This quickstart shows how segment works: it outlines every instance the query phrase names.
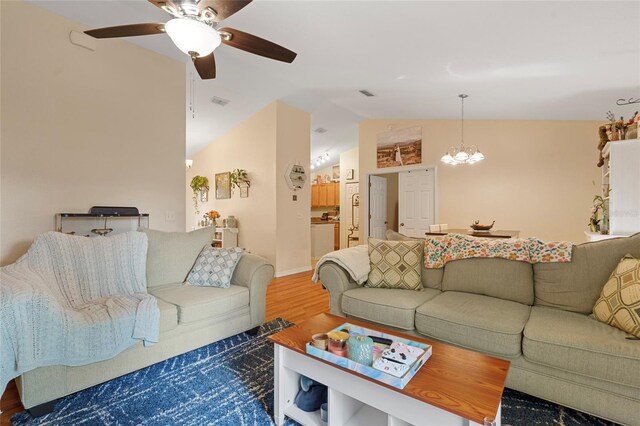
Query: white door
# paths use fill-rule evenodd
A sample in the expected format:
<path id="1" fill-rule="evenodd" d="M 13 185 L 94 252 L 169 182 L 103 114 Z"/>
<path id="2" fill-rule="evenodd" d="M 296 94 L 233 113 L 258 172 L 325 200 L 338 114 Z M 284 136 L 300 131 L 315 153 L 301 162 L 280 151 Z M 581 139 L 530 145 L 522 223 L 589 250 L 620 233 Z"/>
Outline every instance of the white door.
<path id="1" fill-rule="evenodd" d="M 356 181 L 356 183 L 348 183 L 345 185 L 346 189 L 346 211 L 342 214 L 346 213 L 346 218 L 347 227 L 358 227 L 359 209 L 359 185 Z"/>
<path id="2" fill-rule="evenodd" d="M 380 239 L 386 239 L 387 219 L 387 180 L 385 177 L 375 176 L 370 176 L 369 187 L 369 236 Z"/>
<path id="3" fill-rule="evenodd" d="M 429 169 L 403 172 L 399 173 L 399 188 L 398 201 L 399 207 L 398 216 L 399 232 L 407 236 L 424 238 L 429 226 L 435 222 L 435 190 L 434 171 Z"/>

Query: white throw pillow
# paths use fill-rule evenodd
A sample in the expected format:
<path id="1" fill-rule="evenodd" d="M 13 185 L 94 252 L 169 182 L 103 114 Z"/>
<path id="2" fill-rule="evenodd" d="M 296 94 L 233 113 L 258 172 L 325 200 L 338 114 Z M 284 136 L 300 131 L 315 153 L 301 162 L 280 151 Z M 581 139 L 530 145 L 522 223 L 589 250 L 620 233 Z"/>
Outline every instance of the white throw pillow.
<path id="1" fill-rule="evenodd" d="M 196 286 L 206 286 L 224 288 L 229 288 L 232 275 L 238 262 L 244 251 L 242 248 L 215 248 L 207 244 L 200 253 L 186 280 L 188 284 Z"/>

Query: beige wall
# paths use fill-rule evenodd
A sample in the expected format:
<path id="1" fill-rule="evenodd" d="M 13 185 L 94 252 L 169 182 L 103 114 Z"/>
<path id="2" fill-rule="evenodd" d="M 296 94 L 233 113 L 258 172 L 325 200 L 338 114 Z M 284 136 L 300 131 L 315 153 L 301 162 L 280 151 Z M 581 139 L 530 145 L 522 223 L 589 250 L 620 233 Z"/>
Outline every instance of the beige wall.
<path id="1" fill-rule="evenodd" d="M 167 230 L 181 230 L 184 222 L 185 82 L 185 64 L 117 39 L 98 42 L 96 52 L 69 43 L 69 31 L 84 29 L 82 25 L 20 1 L 1 1 L 1 91 L 1 264 L 10 263 L 25 251 L 37 234 L 54 229 L 54 214 L 58 212 L 87 212 L 92 205 L 134 206 L 150 214 L 150 227 Z M 165 212 L 175 213 L 175 221 L 165 222 Z"/>
<path id="2" fill-rule="evenodd" d="M 187 230 L 193 229 L 204 213 L 211 210 L 216 210 L 225 218 L 233 214 L 238 221 L 239 232 L 238 237 L 239 245 L 274 262 L 276 257 L 276 248 L 274 243 L 276 236 L 276 209 L 275 168 L 276 118 L 277 108 L 274 102 L 258 112 L 193 156 L 193 167 L 187 171 L 186 182 L 187 193 L 186 198 L 187 219 L 186 224 Z M 239 190 L 235 190 L 230 199 L 215 199 L 215 173 L 231 172 L 235 168 L 247 169 L 251 184 L 248 198 L 239 198 Z M 210 184 L 209 202 L 200 203 L 200 215 L 196 215 L 192 201 L 192 192 L 188 185 L 195 175 L 207 176 Z"/>
<path id="3" fill-rule="evenodd" d="M 599 192 L 600 170 L 597 166 L 597 128 L 601 122 L 589 121 L 505 121 L 471 120 L 465 121 L 465 143 L 478 144 L 487 159 L 472 166 L 444 166 L 439 160 L 449 146 L 459 144 L 459 120 L 365 120 L 360 125 L 360 179 L 362 183 L 366 173 L 376 173 L 376 135 L 388 131 L 390 124 L 396 128 L 404 128 L 419 125 L 423 130 L 423 164 L 437 166 L 438 216 L 440 223 L 448 223 L 450 228 L 466 227 L 477 219 L 483 222 L 495 220 L 497 229 L 516 229 L 521 231 L 521 236 L 534 236 L 547 240 L 568 240 L 578 243 L 587 240 L 584 234 L 590 213 L 593 196 Z M 365 213 L 363 208 L 361 219 Z"/>
<path id="4" fill-rule="evenodd" d="M 340 223 L 340 248 L 347 248 L 347 242 L 348 228 L 351 224 L 347 220 L 347 214 L 346 209 L 351 208 L 351 200 L 348 200 L 346 194 L 346 183 L 358 183 L 359 163 L 359 150 L 357 147 L 340 154 L 340 174 L 341 178 L 340 183 L 340 214 L 341 218 Z M 349 168 L 354 170 L 354 180 L 349 180 L 346 179 Z M 359 189 L 361 193 L 363 189 L 361 185 Z"/>
<path id="5" fill-rule="evenodd" d="M 276 236 L 276 274 L 280 276 L 303 271 L 310 270 L 311 247 L 310 236 L 310 207 L 311 202 L 310 181 L 300 190 L 294 191 L 289 188 L 284 178 L 285 173 L 289 164 L 302 164 L 308 173 L 310 166 L 310 114 L 291 107 L 278 101 L 277 108 L 276 176 L 275 181 L 277 197 L 276 214 L 277 221 Z M 295 193 L 297 201 L 292 201 Z"/>
<path id="6" fill-rule="evenodd" d="M 277 275 L 283 275 L 294 271 L 310 269 L 310 187 L 308 182 L 302 190 L 296 191 L 297 201 L 293 201 L 294 191 L 289 189 L 284 178 L 287 166 L 291 163 L 301 163 L 307 171 L 309 167 L 310 126 L 309 115 L 279 102 L 274 102 L 261 110 L 209 145 L 193 157 L 193 167 L 187 171 L 186 178 L 187 189 L 193 176 L 201 175 L 209 178 L 211 189 L 208 202 L 200 204 L 200 215 L 195 215 L 192 203 L 192 191 L 188 189 L 185 202 L 187 210 L 186 228 L 191 230 L 206 211 L 216 209 L 224 218 L 233 215 L 238 219 L 239 233 L 239 245 L 266 258 L 275 265 Z M 240 198 L 237 189 L 232 195 L 231 199 L 215 200 L 214 175 L 232 170 L 237 168 L 247 169 L 251 183 L 248 198 Z"/>

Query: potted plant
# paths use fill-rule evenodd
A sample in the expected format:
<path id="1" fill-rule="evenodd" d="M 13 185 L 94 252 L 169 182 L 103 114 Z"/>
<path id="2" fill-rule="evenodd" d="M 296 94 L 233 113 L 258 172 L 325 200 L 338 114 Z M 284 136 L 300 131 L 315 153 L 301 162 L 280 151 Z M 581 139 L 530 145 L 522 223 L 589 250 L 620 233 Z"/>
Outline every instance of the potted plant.
<path id="1" fill-rule="evenodd" d="M 247 171 L 244 169 L 235 169 L 230 175 L 230 180 L 232 188 L 237 187 L 237 188 L 244 187 L 250 187 L 250 182 Z"/>
<path id="2" fill-rule="evenodd" d="M 196 214 L 200 214 L 198 203 L 198 196 L 204 191 L 209 191 L 209 181 L 207 177 L 196 175 L 191 181 L 190 186 L 193 191 L 193 201 L 195 209 Z"/>

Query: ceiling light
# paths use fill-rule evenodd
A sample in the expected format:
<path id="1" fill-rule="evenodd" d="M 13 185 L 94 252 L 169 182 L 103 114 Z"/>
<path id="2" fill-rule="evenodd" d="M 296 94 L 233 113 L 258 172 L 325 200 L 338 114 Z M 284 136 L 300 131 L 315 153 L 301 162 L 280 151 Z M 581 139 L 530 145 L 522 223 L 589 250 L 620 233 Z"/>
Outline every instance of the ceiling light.
<path id="1" fill-rule="evenodd" d="M 458 95 L 461 99 L 461 142 L 459 148 L 452 146 L 441 158 L 441 162 L 451 165 L 466 164 L 473 164 L 482 160 L 486 157 L 481 153 L 476 145 L 465 147 L 463 138 L 464 134 L 464 99 L 469 96 L 465 94 Z"/>
<path id="2" fill-rule="evenodd" d="M 195 19 L 183 18 L 175 18 L 165 23 L 165 30 L 177 47 L 186 54 L 194 58 L 207 56 L 213 52 L 221 43 L 221 37 L 215 29 L 208 25 Z"/>

